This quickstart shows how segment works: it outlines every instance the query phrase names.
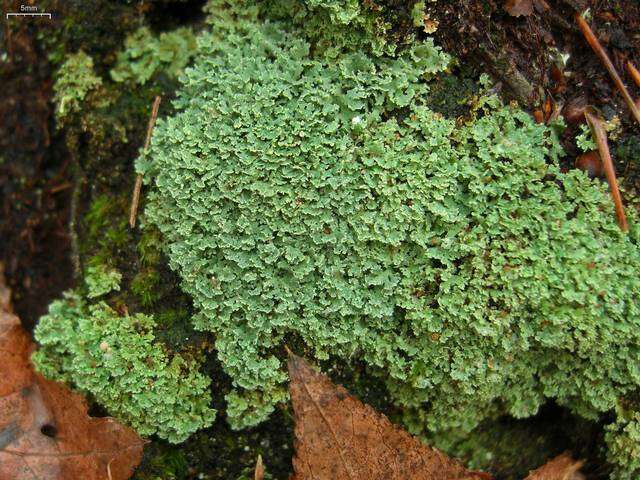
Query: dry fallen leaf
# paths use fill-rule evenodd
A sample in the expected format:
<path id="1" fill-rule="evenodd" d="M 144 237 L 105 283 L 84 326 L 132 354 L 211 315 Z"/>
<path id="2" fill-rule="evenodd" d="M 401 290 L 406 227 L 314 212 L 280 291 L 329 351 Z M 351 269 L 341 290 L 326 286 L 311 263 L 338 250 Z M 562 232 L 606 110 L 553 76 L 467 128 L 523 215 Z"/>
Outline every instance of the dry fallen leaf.
<path id="1" fill-rule="evenodd" d="M 525 480 L 583 480 L 586 478 L 578 471 L 582 465 L 583 462 L 575 460 L 565 453 L 556 457 L 548 462 L 543 466 L 533 471 L 527 476 Z"/>
<path id="2" fill-rule="evenodd" d="M 295 480 L 488 480 L 493 477 L 485 473 L 468 471 L 461 465 L 437 450 L 422 444 L 419 440 L 390 422 L 387 418 L 348 394 L 343 387 L 334 385 L 327 377 L 315 371 L 300 357 L 289 355 L 290 390 L 295 416 L 295 442 L 296 453 L 293 460 Z"/>
<path id="3" fill-rule="evenodd" d="M 508 14 L 515 17 L 524 16 L 530 16 L 533 12 L 533 5 L 532 0 L 507 0 L 504 7 Z"/>
<path id="4" fill-rule="evenodd" d="M 384 416 L 350 395 L 343 387 L 334 384 L 325 376 L 313 370 L 305 360 L 291 353 L 288 364 L 290 379 L 290 391 L 295 417 L 295 455 L 293 460 L 294 472 L 293 480 L 476 480 L 491 480 L 492 476 L 486 473 L 466 470 L 463 466 L 436 449 L 428 447 L 405 431 L 394 425 Z M 573 460 L 568 454 L 562 454 L 529 474 L 525 480 L 584 480 L 584 476 L 578 471 L 583 462 Z"/>
<path id="5" fill-rule="evenodd" d="M 439 24 L 438 20 L 433 19 L 432 20 L 428 14 L 424 14 L 426 15 L 423 15 L 423 31 L 428 34 L 431 34 L 436 32 L 438 28 Z"/>
<path id="6" fill-rule="evenodd" d="M 62 384 L 47 380 L 33 370 L 29 358 L 34 346 L 28 334 L 22 327 L 18 318 L 11 312 L 8 291 L 5 285 L 0 264 L 0 480 L 127 480 L 141 460 L 144 442 L 134 431 L 121 425 L 111 418 L 94 418 L 87 416 L 87 402 L 79 395 L 70 391 Z"/>

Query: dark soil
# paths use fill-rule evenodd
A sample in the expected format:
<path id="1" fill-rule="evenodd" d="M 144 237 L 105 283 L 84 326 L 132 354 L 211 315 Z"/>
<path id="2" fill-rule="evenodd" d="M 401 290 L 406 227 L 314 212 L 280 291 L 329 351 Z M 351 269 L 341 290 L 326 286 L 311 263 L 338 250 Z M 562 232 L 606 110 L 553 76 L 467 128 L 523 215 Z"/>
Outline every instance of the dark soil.
<path id="1" fill-rule="evenodd" d="M 72 283 L 72 274 L 68 258 L 69 250 L 68 218 L 71 190 L 69 162 L 60 141 L 55 137 L 51 103 L 51 82 L 46 55 L 38 49 L 35 40 L 36 22 L 47 21 L 37 19 L 30 23 L 24 22 L 16 27 L 0 30 L 0 54 L 6 54 L 6 60 L 0 64 L 0 178 L 1 205 L 0 228 L 0 261 L 5 264 L 8 283 L 12 290 L 15 309 L 27 328 L 31 328 L 50 302 Z"/>

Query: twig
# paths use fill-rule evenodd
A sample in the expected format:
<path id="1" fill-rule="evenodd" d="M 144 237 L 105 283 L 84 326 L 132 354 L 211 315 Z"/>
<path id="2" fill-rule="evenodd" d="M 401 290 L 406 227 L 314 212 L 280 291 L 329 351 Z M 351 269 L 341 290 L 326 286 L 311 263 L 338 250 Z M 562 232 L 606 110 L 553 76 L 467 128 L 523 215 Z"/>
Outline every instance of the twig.
<path id="1" fill-rule="evenodd" d="M 632 78 L 638 87 L 640 87 L 640 72 L 631 61 L 627 61 L 626 65 L 628 73 Z"/>
<path id="2" fill-rule="evenodd" d="M 115 459 L 116 458 L 112 458 L 108 463 L 107 466 L 107 470 L 108 480 L 113 480 L 112 474 L 111 471 L 111 464 Z"/>
<path id="3" fill-rule="evenodd" d="M 500 54 L 495 54 L 487 48 L 479 45 L 479 53 L 488 64 L 489 71 L 495 75 L 493 76 L 502 80 L 513 97 L 523 104 L 528 104 L 532 97 L 535 89 L 522 73 L 518 69 L 515 64 L 508 56 Z"/>
<path id="4" fill-rule="evenodd" d="M 139 205 L 140 194 L 142 185 L 142 174 L 137 174 L 132 197 L 130 212 L 129 223 L 131 228 L 135 228 L 138 207 Z M 144 148 L 145 151 L 148 150 L 150 144 L 152 132 L 157 118 L 159 106 L 161 101 L 161 96 L 156 96 L 152 109 L 151 116 L 149 120 Z"/>
<path id="5" fill-rule="evenodd" d="M 580 14 L 576 13 L 575 17 L 579 27 L 587 41 L 593 50 L 602 62 L 619 90 L 637 122 L 640 124 L 640 111 L 636 105 L 606 52 L 601 45 L 599 41 L 591 29 L 588 24 Z"/>
<path id="6" fill-rule="evenodd" d="M 607 138 L 602 119 L 596 115 L 592 108 L 590 107 L 585 110 L 585 117 L 597 145 L 603 165 L 606 177 L 610 187 L 615 207 L 616 217 L 621 230 L 628 231 L 628 226 L 621 197 L 617 183 L 615 171 L 608 146 Z"/>
<path id="7" fill-rule="evenodd" d="M 52 186 L 49 193 L 54 194 L 63 191 L 72 187 L 73 187 L 73 184 L 69 182 L 65 182 L 63 183 L 53 187 Z"/>
<path id="8" fill-rule="evenodd" d="M 73 188 L 71 196 L 68 229 L 70 237 L 70 258 L 73 270 L 73 276 L 74 280 L 78 280 L 81 275 L 81 259 L 80 250 L 77 227 L 78 227 L 78 215 L 80 199 L 85 181 L 85 176 L 81 165 L 72 149 L 70 147 L 71 154 L 70 154 L 73 179 Z M 77 147 L 77 137 L 70 141 L 75 144 L 74 147 Z"/>

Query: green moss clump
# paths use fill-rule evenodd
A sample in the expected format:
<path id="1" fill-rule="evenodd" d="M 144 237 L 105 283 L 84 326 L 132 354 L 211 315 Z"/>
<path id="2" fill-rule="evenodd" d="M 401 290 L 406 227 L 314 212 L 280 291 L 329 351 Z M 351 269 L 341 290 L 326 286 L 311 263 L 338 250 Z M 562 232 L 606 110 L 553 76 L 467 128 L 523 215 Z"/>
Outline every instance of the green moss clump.
<path id="1" fill-rule="evenodd" d="M 194 431 L 212 425 L 216 411 L 210 408 L 209 379 L 198 372 L 199 363 L 193 359 L 177 354 L 170 357 L 158 342 L 154 341 L 153 329 L 155 325 L 153 318 L 142 314 L 120 316 L 103 302 L 88 306 L 76 292 L 68 292 L 63 300 L 52 302 L 48 314 L 41 318 L 34 334 L 40 347 L 32 356 L 37 369 L 50 378 L 71 383 L 81 391 L 90 394 L 113 415 L 130 425 L 142 435 L 156 435 L 175 443 L 182 442 Z"/>
<path id="2" fill-rule="evenodd" d="M 188 28 L 181 28 L 155 36 L 147 27 L 142 27 L 128 37 L 125 42 L 125 49 L 118 54 L 117 63 L 110 73 L 113 80 L 117 82 L 131 81 L 143 85 L 160 71 L 169 77 L 176 78 L 180 75 L 194 53 L 196 49 L 195 36 L 192 30 Z"/>
<path id="3" fill-rule="evenodd" d="M 562 175 L 557 162 L 561 153 L 555 128 L 536 124 L 525 112 L 503 106 L 493 97 L 481 97 L 464 122 L 447 119 L 429 109 L 429 78 L 446 67 L 448 58 L 427 40 L 392 56 L 376 56 L 341 46 L 330 60 L 303 28 L 270 20 L 250 9 L 243 16 L 220 9 L 212 19 L 212 32 L 201 34 L 195 66 L 188 69 L 174 105 L 178 113 L 157 123 L 151 153 L 140 158 L 137 167 L 151 185 L 146 212 L 148 220 L 163 233 L 170 262 L 198 311 L 194 326 L 215 333 L 218 356 L 237 389 L 228 395 L 230 420 L 237 428 L 262 421 L 283 394 L 282 344 L 292 338 L 303 340 L 309 356 L 343 362 L 357 357 L 385 380 L 394 403 L 404 408 L 406 423 L 416 432 L 470 431 L 484 419 L 506 413 L 519 418 L 534 415 L 549 397 L 590 419 L 615 408 L 617 400 L 640 385 L 637 369 L 639 351 L 640 229 L 633 214 L 629 235 L 619 231 L 606 190 L 577 170 Z"/>
<path id="4" fill-rule="evenodd" d="M 150 307 L 160 300 L 162 291 L 159 289 L 160 275 L 158 271 L 153 269 L 148 269 L 139 272 L 132 280 L 130 287 L 133 294 L 140 298 L 141 304 L 144 307 Z"/>

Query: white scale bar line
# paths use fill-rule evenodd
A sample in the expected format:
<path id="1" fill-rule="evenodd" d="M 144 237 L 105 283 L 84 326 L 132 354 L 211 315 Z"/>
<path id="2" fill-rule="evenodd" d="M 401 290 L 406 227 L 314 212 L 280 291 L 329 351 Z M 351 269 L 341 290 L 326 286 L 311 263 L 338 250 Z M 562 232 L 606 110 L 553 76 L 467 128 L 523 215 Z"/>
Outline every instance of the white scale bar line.
<path id="1" fill-rule="evenodd" d="M 6 15 L 7 19 L 12 16 L 46 16 L 50 19 L 52 18 L 51 15 L 53 14 L 49 13 L 23 13 L 18 12 L 14 13 L 7 13 Z"/>

